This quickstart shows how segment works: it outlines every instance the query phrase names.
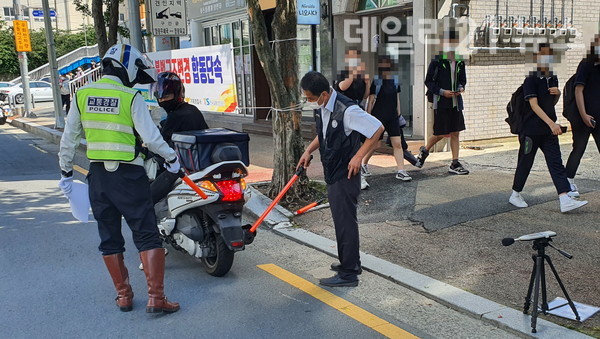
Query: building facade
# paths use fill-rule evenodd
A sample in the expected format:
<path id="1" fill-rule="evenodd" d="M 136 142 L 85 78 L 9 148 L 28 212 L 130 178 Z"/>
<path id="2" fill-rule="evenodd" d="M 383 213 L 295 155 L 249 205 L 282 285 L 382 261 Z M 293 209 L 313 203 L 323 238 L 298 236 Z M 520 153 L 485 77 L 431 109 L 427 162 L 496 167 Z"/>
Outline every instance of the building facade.
<path id="1" fill-rule="evenodd" d="M 511 136 L 510 131 L 506 122 L 506 106 L 512 94 L 523 81 L 528 72 L 534 69 L 529 51 L 534 47 L 524 43 L 480 42 L 488 38 L 483 27 L 495 26 L 518 27 L 533 17 L 543 27 L 567 27 L 572 24 L 574 35 L 568 39 L 560 37 L 549 39 L 561 51 L 559 62 L 554 65 L 554 72 L 558 75 L 561 88 L 574 72 L 579 62 L 589 49 L 589 44 L 594 34 L 599 32 L 600 12 L 600 0 L 575 0 L 571 2 L 547 1 L 544 6 L 541 1 L 441 0 L 408 1 L 400 0 L 342 0 L 333 2 L 334 62 L 336 69 L 343 69 L 343 52 L 349 47 L 359 47 L 371 73 L 376 72 L 375 57 L 385 53 L 396 57 L 396 69 L 402 88 L 402 112 L 410 124 L 405 131 L 412 139 L 425 140 L 432 131 L 432 110 L 425 97 L 424 79 L 426 67 L 433 56 L 439 53 L 439 46 L 432 40 L 436 38 L 430 20 L 452 17 L 459 18 L 461 37 L 459 52 L 467 64 L 467 88 L 464 95 L 466 131 L 461 134 L 461 140 L 478 140 Z M 557 105 L 557 114 L 562 114 L 562 99 Z M 544 39 L 534 39 L 536 43 Z"/>
<path id="2" fill-rule="evenodd" d="M 50 5 L 52 26 L 55 30 L 72 31 L 81 31 L 83 27 L 93 25 L 92 19 L 77 11 L 75 6 L 71 0 L 52 0 L 48 2 Z M 29 21 L 29 27 L 33 30 L 44 29 L 44 22 L 42 0 L 20 0 L 20 2 L 23 19 Z M 13 6 L 13 0 L 0 0 L 0 7 L 2 7 L 2 20 L 9 22 L 16 19 L 16 14 L 15 9 Z"/>

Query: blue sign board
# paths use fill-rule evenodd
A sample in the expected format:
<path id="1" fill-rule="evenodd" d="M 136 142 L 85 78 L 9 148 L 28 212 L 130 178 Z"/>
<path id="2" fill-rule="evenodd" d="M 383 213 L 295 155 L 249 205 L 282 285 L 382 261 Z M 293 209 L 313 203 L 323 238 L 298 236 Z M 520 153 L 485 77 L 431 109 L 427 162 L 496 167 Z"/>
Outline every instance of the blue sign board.
<path id="1" fill-rule="evenodd" d="M 310 25 L 316 25 L 320 24 L 321 15 L 320 12 L 320 0 L 297 0 L 297 24 Z"/>
<path id="2" fill-rule="evenodd" d="M 32 12 L 32 16 L 35 17 L 44 17 L 43 10 L 33 10 Z M 56 17 L 56 11 L 52 10 L 50 10 L 50 17 Z"/>

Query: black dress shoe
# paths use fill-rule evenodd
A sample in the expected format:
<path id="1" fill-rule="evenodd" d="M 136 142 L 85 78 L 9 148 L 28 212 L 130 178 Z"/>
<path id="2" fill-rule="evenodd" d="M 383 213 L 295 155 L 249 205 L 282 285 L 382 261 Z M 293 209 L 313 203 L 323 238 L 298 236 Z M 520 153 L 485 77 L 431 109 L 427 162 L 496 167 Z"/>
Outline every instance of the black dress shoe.
<path id="1" fill-rule="evenodd" d="M 330 267 L 331 270 L 336 272 L 340 272 L 341 270 L 341 264 L 333 263 L 332 263 Z M 358 266 L 360 267 L 357 268 L 358 272 L 357 274 L 362 274 L 362 267 Z"/>
<path id="2" fill-rule="evenodd" d="M 354 287 L 358 286 L 359 279 L 353 280 L 349 280 L 341 278 L 338 274 L 337 274 L 329 278 L 326 278 L 320 279 L 319 283 L 322 285 L 326 286 L 335 287 Z"/>

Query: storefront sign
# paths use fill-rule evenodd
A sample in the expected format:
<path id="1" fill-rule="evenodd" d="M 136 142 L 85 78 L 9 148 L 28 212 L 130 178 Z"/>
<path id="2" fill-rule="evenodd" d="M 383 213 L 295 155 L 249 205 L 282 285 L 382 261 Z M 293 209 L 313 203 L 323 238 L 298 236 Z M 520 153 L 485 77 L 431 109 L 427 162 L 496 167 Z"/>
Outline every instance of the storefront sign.
<path id="1" fill-rule="evenodd" d="M 225 112 L 234 112 L 237 107 L 237 98 L 235 90 L 235 73 L 232 48 L 231 44 L 220 45 L 155 52 L 147 54 L 154 63 L 158 72 L 170 71 L 178 74 L 185 86 L 185 101 L 195 105 L 202 111 Z M 148 90 L 140 88 L 149 104 L 158 105 Z"/>
<path id="2" fill-rule="evenodd" d="M 316 25 L 320 24 L 320 0 L 297 0 L 297 24 L 310 25 Z"/>
<path id="3" fill-rule="evenodd" d="M 156 36 L 183 36 L 187 35 L 187 17 L 185 1 L 183 0 L 151 0 L 150 16 L 152 20 L 152 34 Z"/>
<path id="4" fill-rule="evenodd" d="M 31 52 L 32 50 L 30 38 L 30 32 L 28 26 L 28 21 L 22 20 L 13 20 L 13 28 L 15 40 L 15 46 L 17 52 Z"/>
<path id="5" fill-rule="evenodd" d="M 215 14 L 224 13 L 229 11 L 246 7 L 246 0 L 188 0 L 188 7 L 191 16 L 196 17 Z"/>

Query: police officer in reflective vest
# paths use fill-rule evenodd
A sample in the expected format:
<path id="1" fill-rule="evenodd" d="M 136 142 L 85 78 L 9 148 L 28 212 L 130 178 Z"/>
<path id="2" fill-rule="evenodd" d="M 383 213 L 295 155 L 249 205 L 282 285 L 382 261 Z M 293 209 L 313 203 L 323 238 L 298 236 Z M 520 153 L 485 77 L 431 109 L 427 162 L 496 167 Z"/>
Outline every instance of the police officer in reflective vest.
<path id="1" fill-rule="evenodd" d="M 164 280 L 165 254 L 157 227 L 151 196 L 149 182 L 143 166 L 143 160 L 139 152 L 142 142 L 153 152 L 167 159 L 166 165 L 168 172 L 177 173 L 180 167 L 175 151 L 167 145 L 152 120 L 144 99 L 138 91 L 131 88 L 136 84 L 148 84 L 156 81 L 156 71 L 148 58 L 130 45 L 118 44 L 110 47 L 102 61 L 102 78 L 96 82 L 83 87 L 76 92 L 60 145 L 59 160 L 62 174 L 59 186 L 68 198 L 72 191 L 73 159 L 83 131 L 87 142 L 87 156 L 90 160 L 89 173 L 87 177 L 91 207 L 96 220 L 101 241 L 99 247 L 117 292 L 116 305 L 124 312 L 131 311 L 133 304 L 133 294 L 123 256 L 125 243 L 121 231 L 121 220 L 123 216 L 132 232 L 134 241 L 145 269 L 149 298 L 146 313 L 177 312 L 180 307 L 178 303 L 168 301 L 164 294 Z"/>

